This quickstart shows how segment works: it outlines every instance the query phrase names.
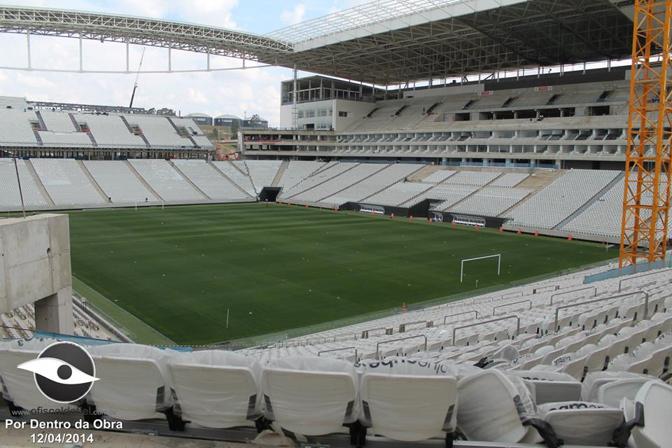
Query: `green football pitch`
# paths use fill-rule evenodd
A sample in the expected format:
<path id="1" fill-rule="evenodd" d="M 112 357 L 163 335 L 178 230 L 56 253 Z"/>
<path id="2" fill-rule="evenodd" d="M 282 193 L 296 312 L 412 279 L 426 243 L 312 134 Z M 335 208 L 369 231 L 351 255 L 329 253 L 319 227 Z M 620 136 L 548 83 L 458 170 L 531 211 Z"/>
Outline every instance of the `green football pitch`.
<path id="1" fill-rule="evenodd" d="M 146 324 L 174 342 L 182 344 L 206 344 L 273 333 L 358 316 L 442 297 L 463 294 L 478 288 L 503 287 L 522 280 L 605 260 L 614 256 L 603 245 L 466 228 L 402 219 L 269 204 L 215 205 L 71 212 L 70 217 L 73 272 L 77 288 L 99 298 L 94 302 L 100 310 L 112 310 L 113 321 Z M 502 253 L 502 273 L 497 277 L 495 258 L 466 264 L 464 283 L 459 281 L 461 259 Z"/>

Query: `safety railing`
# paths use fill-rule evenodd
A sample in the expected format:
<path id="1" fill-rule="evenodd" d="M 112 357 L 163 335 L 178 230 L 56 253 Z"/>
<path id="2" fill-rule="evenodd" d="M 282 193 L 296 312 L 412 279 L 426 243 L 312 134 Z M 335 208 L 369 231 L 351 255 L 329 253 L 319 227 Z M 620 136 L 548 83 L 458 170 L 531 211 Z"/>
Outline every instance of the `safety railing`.
<path id="1" fill-rule="evenodd" d="M 513 305 L 525 303 L 529 303 L 529 308 L 527 309 L 532 309 L 533 305 L 533 303 L 531 299 L 524 299 L 526 300 L 522 300 L 499 305 L 494 307 L 493 308 L 492 316 L 494 317 L 497 309 L 500 308 Z"/>
<path id="2" fill-rule="evenodd" d="M 428 345 L 428 340 L 426 335 L 413 335 L 415 336 L 410 336 L 383 341 L 378 342 L 376 345 L 376 357 L 378 360 L 380 353 L 380 349 L 379 351 L 380 346 L 384 344 L 417 338 L 423 338 L 424 340 L 424 349 L 426 352 Z"/>
<path id="3" fill-rule="evenodd" d="M 401 323 L 398 328 L 398 332 L 401 333 L 405 332 L 407 327 L 411 325 L 424 324 L 426 328 L 427 327 L 431 327 L 433 323 L 433 321 L 429 320 L 420 320 L 416 321 Z"/>
<path id="4" fill-rule="evenodd" d="M 380 330 L 384 330 L 386 335 L 388 331 L 388 327 L 375 327 L 377 328 L 366 329 L 361 332 L 361 339 L 366 339 L 369 337 L 369 333 L 372 332 Z M 359 333 L 355 333 L 355 339 L 357 339 L 357 334 Z"/>
<path id="5" fill-rule="evenodd" d="M 553 301 L 555 297 L 559 296 L 576 292 L 579 292 L 591 289 L 593 290 L 593 296 L 594 298 L 597 294 L 597 287 L 595 286 L 587 286 L 589 287 L 584 287 L 567 291 L 564 291 L 551 295 L 549 305 L 553 305 Z"/>
<path id="6" fill-rule="evenodd" d="M 636 280 L 645 277 L 653 275 L 660 274 L 660 270 L 653 270 L 655 271 L 648 272 L 633 276 L 624 278 L 620 280 L 619 279 L 618 292 L 622 292 L 622 286 L 624 282 Z"/>
<path id="7" fill-rule="evenodd" d="M 533 294 L 536 294 L 542 292 L 549 292 L 544 290 L 546 289 L 549 288 L 552 288 L 552 291 L 556 291 L 561 288 L 560 287 L 559 285 L 547 285 L 549 286 L 544 286 L 538 287 L 533 289 Z"/>
<path id="8" fill-rule="evenodd" d="M 501 296 L 501 300 L 503 300 L 513 298 L 520 297 L 524 295 L 524 291 L 522 290 L 518 291 L 516 291 L 511 293 L 505 294 Z"/>
<path id="9" fill-rule="evenodd" d="M 579 306 L 589 304 L 612 300 L 621 298 L 628 297 L 639 294 L 643 294 L 645 299 L 644 315 L 644 319 L 646 319 L 648 315 L 649 294 L 644 291 L 636 291 L 631 293 L 621 294 L 617 295 L 608 297 L 604 297 L 587 301 L 574 303 L 560 306 L 555 308 L 555 317 L 554 326 L 555 332 L 559 331 L 558 325 L 559 319 L 559 314 L 561 310 Z"/>
<path id="10" fill-rule="evenodd" d="M 318 357 L 322 354 L 325 353 L 343 351 L 350 350 L 354 350 L 355 360 L 356 362 L 358 359 L 358 351 L 356 347 L 355 346 L 352 346 L 348 347 L 339 348 L 324 350 L 318 351 L 317 355 Z"/>
<path id="11" fill-rule="evenodd" d="M 471 310 L 467 311 L 454 314 L 444 316 L 443 319 L 443 325 L 447 324 L 446 323 L 446 319 L 451 317 L 455 317 L 467 314 L 475 313 L 475 318 L 478 318 L 479 316 L 479 312 L 476 310 Z"/>
<path id="12" fill-rule="evenodd" d="M 512 319 L 516 319 L 517 323 L 516 336 L 518 336 L 520 332 L 520 317 L 516 315 L 509 315 L 498 318 L 466 325 L 454 328 L 452 335 L 452 345 L 455 345 L 455 339 L 457 331 L 460 330 L 473 327 L 495 322 Z"/>

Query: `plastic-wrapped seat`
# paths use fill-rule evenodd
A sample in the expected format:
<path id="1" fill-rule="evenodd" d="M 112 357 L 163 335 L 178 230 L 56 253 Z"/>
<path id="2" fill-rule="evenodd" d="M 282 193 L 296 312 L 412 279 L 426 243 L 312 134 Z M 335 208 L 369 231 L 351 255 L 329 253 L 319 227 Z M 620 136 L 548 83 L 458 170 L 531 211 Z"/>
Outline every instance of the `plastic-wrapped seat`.
<path id="1" fill-rule="evenodd" d="M 260 368 L 255 359 L 231 352 L 216 350 L 176 354 L 168 361 L 168 369 L 175 392 L 179 411 L 178 415 L 184 420 L 209 428 L 227 428 L 252 425 L 252 421 L 257 419 L 261 414 L 262 397 L 259 392 Z"/>
<path id="2" fill-rule="evenodd" d="M 516 443 L 539 441 L 535 428 L 523 426 L 523 422 L 527 420 L 534 411 L 529 407 L 533 407 L 528 391 L 522 383 L 520 388 L 516 386 L 515 378 L 510 378 L 498 370 L 486 370 L 462 379 L 458 382 L 458 426 L 469 440 Z"/>
<path id="3" fill-rule="evenodd" d="M 584 348 L 587 350 L 591 350 L 587 356 L 585 366 L 586 372 L 601 371 L 605 368 L 608 359 L 608 355 L 610 350 L 610 346 L 593 346 L 587 349 L 585 345 Z"/>
<path id="4" fill-rule="evenodd" d="M 20 347 L 15 343 L 1 343 L 0 348 L 0 375 L 2 395 L 10 405 L 10 412 L 16 407 L 28 410 L 41 408 L 46 410 L 59 409 L 76 409 L 76 406 L 56 403 L 49 400 L 37 389 L 33 373 L 16 367 L 21 364 L 36 359 L 43 347 L 32 347 L 28 348 Z"/>
<path id="5" fill-rule="evenodd" d="M 165 364 L 170 352 L 153 347 L 136 344 L 123 344 L 119 343 L 92 347 L 88 350 L 96 362 L 96 374 L 100 380 L 95 382 L 90 393 L 90 401 L 96 406 L 96 411 L 121 420 L 137 420 L 161 418 L 165 416 L 171 421 L 172 409 L 171 385 Z"/>
<path id="6" fill-rule="evenodd" d="M 664 344 L 658 345 L 656 349 L 651 354 L 650 367 L 649 374 L 656 376 L 661 376 L 670 372 L 672 361 L 672 338 L 668 338 L 669 342 L 668 344 Z"/>
<path id="7" fill-rule="evenodd" d="M 536 370 L 529 371 L 515 370 L 505 372 L 509 376 L 514 376 L 522 379 L 531 391 L 537 404 L 571 400 L 579 400 L 581 396 L 581 383 L 568 374 L 556 372 Z"/>
<path id="8" fill-rule="evenodd" d="M 643 376 L 641 377 L 627 378 L 609 382 L 603 384 L 597 388 L 597 401 L 611 407 L 619 407 L 622 399 L 627 398 L 631 400 L 635 399 L 637 393 L 642 386 L 650 380 L 649 378 Z"/>
<path id="9" fill-rule="evenodd" d="M 624 415 L 621 409 L 607 406 L 600 403 L 573 401 L 567 402 L 549 403 L 538 406 L 538 416 L 551 425 L 557 436 L 567 444 L 605 446 L 611 442 L 614 437 L 614 432 L 624 424 Z"/>
<path id="10" fill-rule="evenodd" d="M 262 391 L 264 395 L 266 417 L 284 429 L 301 435 L 322 435 L 343 431 L 343 426 L 356 422 L 358 414 L 356 373 L 352 364 L 341 360 L 316 357 L 290 357 L 271 360 L 262 371 Z"/>
<path id="11" fill-rule="evenodd" d="M 450 441 L 456 424 L 457 382 L 455 377 L 444 374 L 429 362 L 404 359 L 394 359 L 381 362 L 369 362 L 362 365 L 363 372 L 360 383 L 360 394 L 362 409 L 360 422 L 373 433 L 401 441 L 418 441 L 436 437 L 445 437 Z"/>
<path id="12" fill-rule="evenodd" d="M 582 356 L 576 356 L 561 363 L 557 364 L 557 371 L 563 373 L 567 374 L 579 381 L 581 381 L 584 375 L 586 368 L 586 362 L 589 355 L 584 355 Z"/>
<path id="13" fill-rule="evenodd" d="M 651 381 L 644 384 L 638 391 L 634 401 L 635 407 L 644 410 L 643 426 L 636 426 L 632 429 L 631 436 L 632 444 L 633 448 L 665 448 L 669 447 L 672 440 L 672 426 L 670 423 L 670 417 L 672 414 L 672 387 L 659 381 Z"/>
<path id="14" fill-rule="evenodd" d="M 582 400 L 584 401 L 593 402 L 598 401 L 598 390 L 602 385 L 607 383 L 626 379 L 639 378 L 644 378 L 648 380 L 653 380 L 653 377 L 629 372 L 613 371 L 602 371 L 600 372 L 592 372 L 587 374 L 582 384 Z"/>

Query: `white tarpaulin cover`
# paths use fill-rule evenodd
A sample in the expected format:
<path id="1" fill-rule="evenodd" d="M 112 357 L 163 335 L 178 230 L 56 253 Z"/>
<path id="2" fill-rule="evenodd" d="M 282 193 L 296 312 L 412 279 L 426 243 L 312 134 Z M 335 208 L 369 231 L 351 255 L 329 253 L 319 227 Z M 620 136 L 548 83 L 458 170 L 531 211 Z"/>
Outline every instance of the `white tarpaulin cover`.
<path id="1" fill-rule="evenodd" d="M 371 373 L 367 372 L 362 376 L 360 393 L 363 407 L 362 423 L 370 428 L 373 433 L 401 441 L 416 441 L 441 436 L 446 432 L 452 432 L 454 428 L 455 406 L 457 402 L 457 380 L 453 377 L 442 375 L 417 375 L 382 373 Z"/>
<path id="2" fill-rule="evenodd" d="M 29 410 L 40 408 L 47 410 L 76 408 L 75 406 L 60 404 L 49 400 L 37 389 L 33 373 L 22 369 L 18 369 L 17 366 L 23 363 L 36 359 L 41 350 L 15 349 L 8 347 L 17 347 L 15 343 L 0 344 L 0 377 L 2 380 L 2 393 L 5 398 L 11 401 L 17 406 Z"/>
<path id="3" fill-rule="evenodd" d="M 563 439 L 566 444 L 605 446 L 612 440 L 614 431 L 621 426 L 624 420 L 623 412 L 619 409 L 610 407 L 600 403 L 578 402 L 567 402 L 549 403 L 538 406 L 539 417 L 543 419 L 551 425 L 559 438 Z"/>
<path id="4" fill-rule="evenodd" d="M 456 377 L 456 370 L 454 365 L 447 363 L 441 363 L 430 360 L 401 357 L 388 357 L 382 360 L 364 360 L 356 365 L 356 369 L 361 373 L 365 372 L 382 374 L 387 373 L 402 375 L 447 375 L 452 377 Z"/>
<path id="5" fill-rule="evenodd" d="M 528 431 L 521 423 L 521 413 L 526 412 L 524 403 L 529 399 L 523 400 L 516 385 L 504 374 L 496 370 L 486 370 L 462 379 L 458 384 L 459 395 L 458 416 L 458 425 L 464 434 L 471 440 L 507 442 L 513 443 L 521 441 L 526 436 Z"/>
<path id="6" fill-rule="evenodd" d="M 635 401 L 642 404 L 644 408 L 644 428 L 636 427 L 633 429 L 632 436 L 636 448 L 667 448 L 672 440 L 672 427 L 671 423 L 672 409 L 672 387 L 659 381 L 652 381 L 645 384 L 638 392 Z"/>
<path id="7" fill-rule="evenodd" d="M 182 418 L 187 421 L 209 428 L 227 428 L 252 425 L 251 419 L 258 417 L 261 411 L 262 398 L 258 391 L 260 368 L 256 360 L 236 353 L 217 350 L 209 350 L 196 352 L 175 354 L 169 362 L 168 367 Z"/>
<path id="8" fill-rule="evenodd" d="M 629 378 L 606 383 L 600 386 L 597 391 L 597 401 L 611 407 L 619 407 L 622 399 L 626 398 L 631 401 L 635 400 L 637 394 L 641 387 L 649 381 L 649 379 L 644 377 L 638 378 Z"/>
<path id="9" fill-rule="evenodd" d="M 262 386 L 266 406 L 265 411 L 267 418 L 276 422 L 283 428 L 298 434 L 311 435 L 320 435 L 344 431 L 343 424 L 354 422 L 358 416 L 355 371 L 351 363 L 335 359 L 308 357 L 288 357 L 270 361 L 263 371 Z"/>
<path id="10" fill-rule="evenodd" d="M 582 401 L 595 402 L 597 401 L 599 387 L 607 383 L 624 379 L 643 378 L 652 380 L 657 378 L 651 376 L 627 372 L 617 371 L 619 372 L 603 371 L 598 372 L 589 372 L 584 380 L 582 384 Z"/>
<path id="11" fill-rule="evenodd" d="M 581 399 L 581 383 L 568 374 L 556 372 L 540 370 L 531 370 L 529 371 L 517 370 L 506 371 L 507 376 L 521 378 L 532 393 L 537 404 L 560 401 L 577 400 Z"/>
<path id="12" fill-rule="evenodd" d="M 127 420 L 135 420 L 159 418 L 165 417 L 159 412 L 170 406 L 171 402 L 170 393 L 171 387 L 167 370 L 165 365 L 169 352 L 153 347 L 135 344 L 110 344 L 102 346 L 91 347 L 89 351 L 96 363 L 96 375 L 100 380 L 95 382 L 90 394 L 92 400 L 98 411 L 115 418 Z"/>

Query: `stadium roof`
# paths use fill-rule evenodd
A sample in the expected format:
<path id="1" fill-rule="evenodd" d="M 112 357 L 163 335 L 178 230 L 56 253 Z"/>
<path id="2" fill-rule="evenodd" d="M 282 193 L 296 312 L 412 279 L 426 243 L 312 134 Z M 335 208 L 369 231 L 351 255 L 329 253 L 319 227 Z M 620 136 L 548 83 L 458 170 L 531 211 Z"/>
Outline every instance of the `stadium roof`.
<path id="1" fill-rule="evenodd" d="M 0 7 L 0 32 L 20 32 L 113 41 L 172 48 L 248 59 L 347 79 L 384 85 L 530 66 L 548 66 L 628 57 L 630 53 L 632 21 L 625 15 L 633 0 L 379 0 L 282 29 L 264 36 L 212 27 L 127 16 L 36 8 Z"/>

